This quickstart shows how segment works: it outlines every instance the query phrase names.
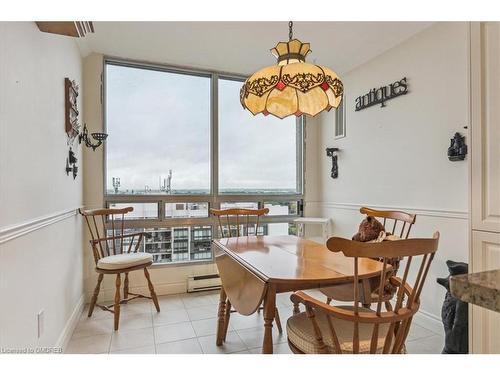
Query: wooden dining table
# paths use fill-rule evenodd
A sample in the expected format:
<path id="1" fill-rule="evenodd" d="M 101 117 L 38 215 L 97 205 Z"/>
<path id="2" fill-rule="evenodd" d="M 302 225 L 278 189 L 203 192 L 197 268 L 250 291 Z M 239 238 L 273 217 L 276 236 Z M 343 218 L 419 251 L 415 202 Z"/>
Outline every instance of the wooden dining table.
<path id="1" fill-rule="evenodd" d="M 264 301 L 264 334 L 262 352 L 269 354 L 273 353 L 272 324 L 275 317 L 276 305 L 276 294 L 308 289 L 313 289 L 354 281 L 354 262 L 352 258 L 347 258 L 340 252 L 332 252 L 324 245 L 302 238 L 290 235 L 276 236 L 255 236 L 233 237 L 214 240 L 215 257 L 222 283 L 219 306 L 216 345 L 223 345 L 224 334 L 226 298 L 237 312 L 246 316 L 254 314 Z M 380 275 L 383 263 L 367 258 L 359 259 L 359 279 L 371 278 Z M 294 313 L 298 312 L 295 305 Z"/>

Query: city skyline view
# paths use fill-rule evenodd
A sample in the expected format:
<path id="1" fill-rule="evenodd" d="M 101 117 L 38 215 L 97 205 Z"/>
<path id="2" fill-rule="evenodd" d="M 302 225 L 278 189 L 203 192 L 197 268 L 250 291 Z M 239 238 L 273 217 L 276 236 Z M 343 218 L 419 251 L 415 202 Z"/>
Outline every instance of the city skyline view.
<path id="1" fill-rule="evenodd" d="M 152 253 L 154 263 L 163 263 L 211 260 L 213 256 L 211 245 L 212 238 L 220 235 L 218 226 L 206 225 L 200 225 L 154 226 L 141 229 L 150 235 L 143 240 L 139 251 Z M 209 203 L 165 203 L 165 218 L 204 218 L 209 217 Z M 154 203 L 116 203 L 110 205 L 110 208 L 117 208 L 132 207 L 133 211 L 126 216 L 126 220 L 143 220 L 154 219 L 158 217 L 158 205 Z M 269 216 L 282 215 L 292 215 L 297 213 L 297 202 L 266 202 L 265 207 L 269 209 Z M 260 223 L 258 230 L 259 234 L 285 235 L 295 231 L 288 222 L 282 223 Z M 244 208 L 255 209 L 259 206 L 254 202 L 233 202 L 231 203 L 222 203 L 220 208 Z M 246 230 L 255 232 L 255 228 L 251 223 L 248 227 L 242 224 L 240 229 L 242 233 Z M 234 224 L 231 230 L 235 230 Z M 132 229 L 131 232 L 138 230 Z"/>

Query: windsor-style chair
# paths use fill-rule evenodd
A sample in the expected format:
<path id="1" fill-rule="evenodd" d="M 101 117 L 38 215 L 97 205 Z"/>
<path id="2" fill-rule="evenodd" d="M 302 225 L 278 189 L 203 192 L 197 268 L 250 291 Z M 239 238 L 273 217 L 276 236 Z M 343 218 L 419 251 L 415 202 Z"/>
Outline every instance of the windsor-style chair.
<path id="1" fill-rule="evenodd" d="M 419 308 L 421 292 L 431 264 L 438 247 L 439 231 L 430 239 L 412 239 L 374 243 L 363 243 L 340 238 L 330 238 L 327 242 L 328 249 L 334 252 L 341 251 L 345 256 L 354 258 L 354 299 L 352 306 L 331 306 L 312 297 L 303 292 L 296 292 L 291 297 L 292 303 L 305 305 L 306 311 L 292 316 L 287 322 L 288 343 L 293 353 L 330 353 L 339 354 L 346 353 L 395 354 L 405 352 L 404 346 L 413 317 Z M 376 309 L 372 310 L 359 306 L 360 300 L 359 289 L 355 287 L 358 283 L 358 265 L 360 258 L 375 257 L 382 259 L 383 265 L 380 275 L 379 290 L 384 289 L 387 280 L 395 289 L 396 302 L 392 311 L 381 312 L 383 293 L 378 293 Z M 402 279 L 391 275 L 386 271 L 392 258 L 407 258 Z M 410 285 L 409 276 L 412 263 L 419 265 L 413 285 Z"/>
<path id="2" fill-rule="evenodd" d="M 386 230 L 402 239 L 408 239 L 412 227 L 416 220 L 416 215 L 398 211 L 385 211 L 377 210 L 365 207 L 361 207 L 360 213 L 383 220 L 382 224 Z M 319 290 L 327 296 L 327 305 L 333 300 L 340 301 L 353 301 L 354 292 L 352 283 L 322 288 Z M 372 292 L 377 288 L 379 281 L 379 277 L 371 279 L 364 280 L 359 284 L 360 292 L 360 299 L 364 307 L 369 307 L 372 301 L 376 300 L 378 296 Z M 386 288 L 384 297 L 386 309 L 390 309 L 391 307 L 389 300 L 394 296 L 390 292 L 390 288 Z M 394 275 L 397 273 L 399 266 L 399 256 L 389 261 L 392 267 Z"/>
<path id="3" fill-rule="evenodd" d="M 79 210 L 85 219 L 90 232 L 92 249 L 98 275 L 97 283 L 89 306 L 88 317 L 91 317 L 95 306 L 114 314 L 114 329 L 118 331 L 120 315 L 120 305 L 137 298 L 143 298 L 152 299 L 157 311 L 160 312 L 158 300 L 147 268 L 154 262 L 151 254 L 143 252 L 138 252 L 144 237 L 149 235 L 143 232 L 138 232 L 125 234 L 124 227 L 124 214 L 134 211 L 132 207 L 118 209 Z M 116 287 L 114 305 L 104 305 L 96 304 L 104 274 L 116 274 Z M 151 297 L 129 291 L 129 272 L 144 269 Z M 121 273 L 125 274 L 123 289 L 124 299 L 120 297 Z M 134 296 L 129 299 L 129 295 Z"/>
<path id="4" fill-rule="evenodd" d="M 221 238 L 246 236 L 259 234 L 258 233 L 259 222 L 261 217 L 269 213 L 269 208 L 257 209 L 249 209 L 232 208 L 223 210 L 215 209 L 210 209 L 210 213 L 217 218 L 219 231 Z M 233 310 L 232 309 L 231 303 L 227 297 L 226 302 L 225 318 L 222 337 L 225 341 L 229 324 L 230 314 L 237 311 Z M 275 314 L 275 319 L 276 325 L 280 334 L 282 333 L 282 328 L 278 310 L 276 307 Z M 258 312 L 262 311 L 264 306 L 258 307 Z M 221 289 L 221 295 L 225 292 Z"/>

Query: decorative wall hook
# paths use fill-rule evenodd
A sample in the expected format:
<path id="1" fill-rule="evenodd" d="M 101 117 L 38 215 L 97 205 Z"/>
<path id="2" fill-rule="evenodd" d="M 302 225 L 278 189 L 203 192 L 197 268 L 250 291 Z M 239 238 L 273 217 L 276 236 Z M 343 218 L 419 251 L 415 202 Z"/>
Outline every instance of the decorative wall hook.
<path id="1" fill-rule="evenodd" d="M 337 156 L 337 152 L 340 150 L 337 148 L 326 148 L 326 154 L 327 156 L 332 158 L 332 164 L 331 173 L 331 177 L 334 179 L 338 178 L 338 171 Z"/>
<path id="2" fill-rule="evenodd" d="M 85 123 L 84 127 L 82 132 L 79 136 L 79 143 L 81 144 L 83 139 L 83 142 L 84 140 L 86 146 L 93 149 L 94 152 L 96 148 L 97 148 L 105 141 L 108 136 L 109 135 L 105 133 L 101 133 L 97 132 L 91 133 L 92 138 L 98 142 L 95 144 L 93 144 L 88 135 L 88 130 Z"/>
<path id="3" fill-rule="evenodd" d="M 458 131 L 450 141 L 450 146 L 449 146 L 447 154 L 450 161 L 460 161 L 464 160 L 467 153 L 467 146 L 465 143 L 465 136 L 462 136 Z"/>

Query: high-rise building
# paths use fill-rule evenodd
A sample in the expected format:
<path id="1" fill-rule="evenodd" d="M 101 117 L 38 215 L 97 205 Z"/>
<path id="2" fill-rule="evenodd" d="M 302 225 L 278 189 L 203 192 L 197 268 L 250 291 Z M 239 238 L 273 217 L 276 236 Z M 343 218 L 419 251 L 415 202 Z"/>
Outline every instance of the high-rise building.
<path id="1" fill-rule="evenodd" d="M 196 227 L 191 227 L 191 252 L 190 259 L 193 260 L 211 259 L 212 257 L 211 243 L 212 235 L 212 226 L 200 226 Z"/>
<path id="2" fill-rule="evenodd" d="M 220 237 L 218 226 L 204 225 L 192 226 L 187 225 L 176 227 L 167 227 L 145 228 L 144 231 L 150 235 L 144 238 L 139 250 L 152 254 L 154 263 L 162 263 L 209 260 L 213 257 L 211 242 L 212 237 Z M 209 217 L 208 204 L 203 202 L 194 202 L 190 203 L 166 203 L 165 208 L 165 217 L 174 219 Z M 294 228 L 287 223 L 260 223 L 257 231 L 257 235 L 278 234 L 289 234 Z M 134 210 L 130 215 L 135 219 L 154 217 L 158 215 L 158 209 L 153 205 L 131 203 L 126 206 L 133 206 Z M 269 216 L 286 215 L 295 208 L 290 207 L 285 203 L 269 203 L 265 205 L 270 209 Z M 220 208 L 228 208 L 233 207 L 254 209 L 259 206 L 256 202 L 235 202 L 230 203 L 222 203 Z M 255 235 L 255 225 L 246 226 L 241 224 L 239 234 L 244 235 Z M 238 232 L 235 225 L 231 225 L 231 236 L 237 236 Z M 124 247 L 127 251 L 130 244 L 130 238 L 124 240 Z M 137 228 L 124 229 L 126 233 L 135 233 Z M 230 236 L 227 227 L 225 227 L 224 237 Z"/>

